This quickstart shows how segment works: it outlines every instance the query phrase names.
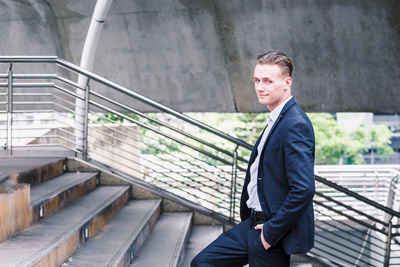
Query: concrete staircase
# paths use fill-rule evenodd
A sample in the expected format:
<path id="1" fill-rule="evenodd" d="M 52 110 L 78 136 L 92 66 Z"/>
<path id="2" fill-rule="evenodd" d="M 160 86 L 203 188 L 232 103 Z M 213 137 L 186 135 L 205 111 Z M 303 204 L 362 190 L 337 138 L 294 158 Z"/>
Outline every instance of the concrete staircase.
<path id="1" fill-rule="evenodd" d="M 192 257 L 223 231 L 223 225 L 216 220 L 209 220 L 203 215 L 165 197 L 152 190 L 129 182 L 87 163 L 71 158 L 1 158 L 0 169 L 3 177 L 0 189 L 1 205 L 10 207 L 2 214 L 0 228 L 3 238 L 0 247 L 0 266 L 165 266 L 188 266 Z M 12 229 L 6 225 L 15 225 L 17 221 L 22 221 Z"/>
<path id="2" fill-rule="evenodd" d="M 227 220 L 215 213 L 154 186 L 137 179 L 113 173 L 108 170 L 75 158 L 44 158 L 2 157 L 0 161 L 0 267 L 21 266 L 153 266 L 190 266 L 191 259 L 203 248 L 225 230 L 232 226 Z M 294 255 L 291 265 L 296 267 L 327 266 L 303 255 Z"/>

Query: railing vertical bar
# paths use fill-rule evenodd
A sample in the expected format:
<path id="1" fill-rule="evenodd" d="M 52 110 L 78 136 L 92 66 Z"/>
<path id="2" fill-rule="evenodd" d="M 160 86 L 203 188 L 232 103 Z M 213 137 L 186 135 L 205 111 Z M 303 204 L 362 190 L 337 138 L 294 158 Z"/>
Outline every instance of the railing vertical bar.
<path id="1" fill-rule="evenodd" d="M 393 215 L 390 219 L 389 223 L 389 227 L 387 229 L 387 237 L 386 248 L 384 262 L 384 267 L 388 267 L 390 263 L 390 250 L 391 246 L 392 232 L 392 221 Z"/>
<path id="2" fill-rule="evenodd" d="M 84 114 L 84 133 L 83 138 L 84 136 L 83 144 L 82 159 L 86 161 L 87 161 L 88 157 L 88 121 L 89 107 L 90 87 L 90 79 L 87 79 L 87 81 L 85 91 L 85 95 Z"/>
<path id="3" fill-rule="evenodd" d="M 7 101 L 8 101 L 7 108 L 7 142 L 6 146 L 7 154 L 11 157 L 13 153 L 12 142 L 12 127 L 13 121 L 12 123 L 13 107 L 13 72 L 12 67 L 13 69 L 13 63 L 11 62 L 9 66 L 8 75 L 8 85 L 7 96 L 8 94 Z"/>
<path id="4" fill-rule="evenodd" d="M 234 222 L 235 220 L 235 209 L 236 191 L 237 172 L 237 162 L 238 154 L 237 149 L 238 151 L 238 145 L 236 145 L 236 147 L 233 153 L 232 175 L 232 181 L 231 188 L 232 192 L 231 197 L 231 210 L 232 208 L 231 217 L 231 221 Z"/>

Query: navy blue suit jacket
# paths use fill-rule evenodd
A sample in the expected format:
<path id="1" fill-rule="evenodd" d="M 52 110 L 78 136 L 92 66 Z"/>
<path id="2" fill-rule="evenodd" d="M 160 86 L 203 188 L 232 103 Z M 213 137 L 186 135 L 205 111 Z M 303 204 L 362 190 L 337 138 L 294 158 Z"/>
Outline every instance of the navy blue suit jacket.
<path id="1" fill-rule="evenodd" d="M 287 254 L 302 253 L 308 252 L 314 246 L 314 216 L 312 200 L 315 192 L 314 163 L 315 139 L 312 125 L 305 113 L 296 103 L 293 97 L 286 103 L 274 125 L 269 133 L 262 151 L 258 172 L 257 189 L 262 211 L 269 219 L 263 226 L 264 239 L 272 246 L 282 240 L 283 248 Z M 260 137 L 254 146 L 250 157 L 240 203 L 241 219 L 245 220 L 250 216 L 250 210 L 245 203 L 249 198 L 247 189 L 250 179 L 250 167 L 258 154 L 257 149 Z"/>

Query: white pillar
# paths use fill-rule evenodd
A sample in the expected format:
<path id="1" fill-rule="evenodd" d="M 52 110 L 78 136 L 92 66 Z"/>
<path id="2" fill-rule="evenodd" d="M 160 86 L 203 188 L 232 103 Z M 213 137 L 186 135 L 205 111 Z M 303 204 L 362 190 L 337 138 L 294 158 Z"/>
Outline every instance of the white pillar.
<path id="1" fill-rule="evenodd" d="M 86 70 L 92 71 L 96 52 L 107 13 L 112 2 L 112 0 L 97 0 L 96 4 L 91 21 L 87 34 L 82 53 L 80 67 Z M 75 111 L 75 144 L 76 148 L 80 150 L 83 148 L 84 132 L 84 124 L 85 112 L 84 108 L 85 104 L 82 100 L 76 98 Z M 87 77 L 83 75 L 79 74 L 78 77 L 78 83 L 81 87 L 85 88 L 87 83 Z M 77 94 L 82 97 L 85 97 L 85 91 L 77 89 Z"/>

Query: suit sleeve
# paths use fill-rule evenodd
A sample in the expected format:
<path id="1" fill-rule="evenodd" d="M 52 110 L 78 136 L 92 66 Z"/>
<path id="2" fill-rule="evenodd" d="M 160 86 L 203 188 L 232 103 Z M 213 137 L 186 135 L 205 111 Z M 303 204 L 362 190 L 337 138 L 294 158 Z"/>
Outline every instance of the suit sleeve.
<path id="1" fill-rule="evenodd" d="M 314 135 L 311 123 L 306 118 L 298 116 L 290 119 L 292 123 L 288 123 L 285 136 L 283 136 L 284 141 L 283 150 L 285 172 L 289 188 L 288 194 L 281 207 L 276 214 L 276 215 L 266 222 L 263 227 L 263 232 L 265 240 L 272 246 L 276 244 L 289 230 L 293 228 L 296 223 L 305 212 L 313 198 L 315 192 L 314 169 Z"/>

